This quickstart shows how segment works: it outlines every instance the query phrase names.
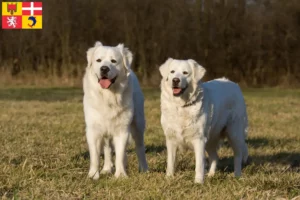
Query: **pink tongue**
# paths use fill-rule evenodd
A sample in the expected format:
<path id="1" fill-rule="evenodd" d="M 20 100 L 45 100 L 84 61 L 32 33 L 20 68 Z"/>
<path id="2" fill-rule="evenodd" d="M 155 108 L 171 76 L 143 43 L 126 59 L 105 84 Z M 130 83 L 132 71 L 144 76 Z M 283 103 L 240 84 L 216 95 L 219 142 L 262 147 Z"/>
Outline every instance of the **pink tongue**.
<path id="1" fill-rule="evenodd" d="M 182 89 L 180 88 L 173 88 L 173 94 L 179 94 L 180 93 Z"/>
<path id="2" fill-rule="evenodd" d="M 102 79 L 99 81 L 99 85 L 100 84 L 102 88 L 106 89 L 110 87 L 109 86 L 113 83 L 111 83 L 111 80 L 107 79 Z"/>

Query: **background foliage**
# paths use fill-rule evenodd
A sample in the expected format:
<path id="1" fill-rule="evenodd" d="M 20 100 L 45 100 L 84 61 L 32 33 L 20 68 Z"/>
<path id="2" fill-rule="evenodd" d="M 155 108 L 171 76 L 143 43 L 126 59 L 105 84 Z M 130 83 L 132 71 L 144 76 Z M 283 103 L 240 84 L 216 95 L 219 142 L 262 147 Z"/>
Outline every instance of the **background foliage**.
<path id="1" fill-rule="evenodd" d="M 51 0 L 43 1 L 43 29 L 39 31 L 11 30 L 0 30 L 0 71 L 3 79 L 9 76 L 13 79 L 24 78 L 26 74 L 47 78 L 51 77 L 73 79 L 81 79 L 86 63 L 86 50 L 98 39 L 106 45 L 116 45 L 123 42 L 134 52 L 135 56 L 133 67 L 144 84 L 159 84 L 158 66 L 164 62 L 168 57 L 183 59 L 191 58 L 196 60 L 208 70 L 207 78 L 226 76 L 235 81 L 251 86 L 296 85 L 300 80 L 300 58 L 300 45 L 299 41 L 300 31 L 300 0 L 175 0 L 80 0 Z"/>

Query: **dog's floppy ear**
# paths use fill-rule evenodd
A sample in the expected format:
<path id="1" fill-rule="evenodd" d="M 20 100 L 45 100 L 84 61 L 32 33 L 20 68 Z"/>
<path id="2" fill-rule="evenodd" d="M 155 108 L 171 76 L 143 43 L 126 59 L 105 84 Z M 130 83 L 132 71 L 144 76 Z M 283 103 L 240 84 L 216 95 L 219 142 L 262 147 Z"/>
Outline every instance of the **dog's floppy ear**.
<path id="1" fill-rule="evenodd" d="M 87 58 L 88 66 L 89 68 L 92 64 L 92 58 L 95 48 L 96 47 L 91 47 L 93 48 L 89 48 L 87 52 Z"/>
<path id="2" fill-rule="evenodd" d="M 164 80 L 165 78 L 167 81 L 167 79 L 169 68 L 170 63 L 174 60 L 172 58 L 168 58 L 166 62 L 159 67 L 159 70 Z"/>
<path id="3" fill-rule="evenodd" d="M 128 73 L 129 71 L 130 70 L 133 58 L 133 54 L 132 53 L 128 48 L 124 47 L 124 44 L 119 44 L 117 47 L 120 51 L 122 55 L 123 59 L 123 63 L 125 68 Z"/>
<path id="4" fill-rule="evenodd" d="M 94 53 L 95 49 L 95 47 L 91 47 L 93 48 L 89 48 L 86 53 L 86 58 L 88 62 L 88 67 L 92 66 L 92 57 Z"/>
<path id="5" fill-rule="evenodd" d="M 193 74 L 193 78 L 195 82 L 197 82 L 201 80 L 205 74 L 206 72 L 205 68 L 200 65 L 195 61 L 191 59 L 189 59 L 188 62 L 189 64 L 192 68 Z"/>
<path id="6" fill-rule="evenodd" d="M 96 48 L 96 47 L 101 46 L 103 46 L 101 42 L 100 41 L 96 41 L 95 45 L 94 46 L 94 47 L 89 48 L 87 52 L 87 56 L 88 66 L 90 67 L 92 63 L 92 57 L 94 52 Z"/>

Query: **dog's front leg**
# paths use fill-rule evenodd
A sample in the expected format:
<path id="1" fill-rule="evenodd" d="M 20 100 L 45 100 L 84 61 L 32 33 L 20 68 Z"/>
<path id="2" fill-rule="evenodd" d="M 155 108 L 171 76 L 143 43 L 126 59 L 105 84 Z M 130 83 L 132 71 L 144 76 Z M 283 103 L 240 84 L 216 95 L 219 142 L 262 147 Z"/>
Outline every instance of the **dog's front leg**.
<path id="1" fill-rule="evenodd" d="M 205 167 L 205 142 L 204 138 L 197 138 L 192 141 L 192 143 L 194 148 L 195 154 L 195 159 L 196 163 L 195 172 L 196 173 L 195 178 L 195 183 L 201 183 L 201 185 L 204 181 Z"/>
<path id="2" fill-rule="evenodd" d="M 92 128 L 88 128 L 86 133 L 90 156 L 90 167 L 88 175 L 89 177 L 94 179 L 95 180 L 99 179 L 99 165 L 100 153 L 101 149 L 102 137 L 96 134 L 98 133 Z"/>
<path id="3" fill-rule="evenodd" d="M 115 177 L 125 176 L 126 177 L 127 175 L 125 169 L 125 164 L 124 166 L 125 160 L 126 149 L 127 141 L 129 136 L 129 132 L 121 132 L 121 133 L 113 137 L 113 142 L 114 142 L 116 158 L 115 159 L 115 165 L 116 169 L 115 173 Z"/>
<path id="4" fill-rule="evenodd" d="M 176 156 L 177 146 L 174 142 L 175 141 L 169 140 L 171 139 L 166 139 L 167 153 L 167 167 L 166 176 L 173 176 L 174 174 L 174 168 Z"/>
<path id="5" fill-rule="evenodd" d="M 101 174 L 105 174 L 112 173 L 113 168 L 112 155 L 112 145 L 110 139 L 106 138 L 105 140 L 104 138 L 104 165 L 102 171 L 101 169 Z"/>

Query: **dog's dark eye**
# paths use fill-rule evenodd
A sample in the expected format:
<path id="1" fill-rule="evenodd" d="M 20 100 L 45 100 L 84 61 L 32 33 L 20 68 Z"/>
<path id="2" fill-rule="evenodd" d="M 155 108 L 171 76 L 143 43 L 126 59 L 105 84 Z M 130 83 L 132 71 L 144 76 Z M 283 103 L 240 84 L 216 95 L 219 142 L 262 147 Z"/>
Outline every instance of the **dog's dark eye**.
<path id="1" fill-rule="evenodd" d="M 111 61 L 112 63 L 116 63 L 117 61 L 113 59 Z"/>
<path id="2" fill-rule="evenodd" d="M 100 59 L 95 60 L 98 62 L 99 62 L 103 61 Z"/>
<path id="3" fill-rule="evenodd" d="M 186 75 L 189 73 L 186 71 L 184 71 L 183 74 Z"/>
<path id="4" fill-rule="evenodd" d="M 176 71 L 172 70 L 171 73 L 174 73 Z"/>

